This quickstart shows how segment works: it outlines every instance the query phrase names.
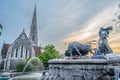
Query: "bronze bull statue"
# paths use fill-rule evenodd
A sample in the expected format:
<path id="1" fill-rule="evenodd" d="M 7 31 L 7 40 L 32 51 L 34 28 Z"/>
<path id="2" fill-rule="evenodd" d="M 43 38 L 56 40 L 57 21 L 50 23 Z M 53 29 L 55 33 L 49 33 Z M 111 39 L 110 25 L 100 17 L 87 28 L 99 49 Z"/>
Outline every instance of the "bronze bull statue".
<path id="1" fill-rule="evenodd" d="M 88 52 L 90 52 L 94 54 L 92 51 L 91 46 L 88 44 L 84 44 L 77 42 L 73 42 L 68 45 L 68 49 L 65 51 L 65 55 L 69 57 L 72 57 L 77 55 L 78 56 L 83 56 L 88 54 Z"/>

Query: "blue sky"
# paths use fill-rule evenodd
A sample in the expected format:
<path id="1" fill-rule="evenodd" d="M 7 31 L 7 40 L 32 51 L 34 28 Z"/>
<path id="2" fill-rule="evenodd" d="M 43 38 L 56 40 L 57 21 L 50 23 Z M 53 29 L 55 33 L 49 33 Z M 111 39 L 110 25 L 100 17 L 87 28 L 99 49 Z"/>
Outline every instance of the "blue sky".
<path id="1" fill-rule="evenodd" d="M 88 26 L 88 24 L 90 21 L 90 20 L 95 18 L 99 15 L 106 10 L 111 7 L 119 4 L 120 2 L 120 0 L 0 0 L 0 22 L 3 26 L 2 34 L 0 37 L 0 50 L 4 41 L 7 43 L 13 43 L 15 39 L 19 36 L 23 29 L 24 27 L 27 34 L 28 36 L 29 32 L 29 29 L 31 24 L 33 12 L 35 4 L 36 4 L 37 8 L 37 21 L 39 37 L 39 45 L 40 43 L 43 47 L 44 46 L 48 44 L 54 44 L 60 52 L 61 51 L 65 49 L 62 49 L 66 47 L 66 45 L 64 45 L 66 38 L 69 42 L 68 38 L 69 40 L 71 34 L 76 32 L 80 32 L 80 30 Z M 71 40 L 74 41 L 78 39 L 74 39 L 72 35 L 71 37 L 71 38 L 75 40 Z M 77 33 L 73 35 L 79 35 L 82 33 Z M 100 16 L 99 18 L 101 19 Z M 86 33 L 88 32 L 83 32 Z M 95 34 L 97 34 L 96 32 Z M 80 41 L 79 39 L 78 41 Z"/>

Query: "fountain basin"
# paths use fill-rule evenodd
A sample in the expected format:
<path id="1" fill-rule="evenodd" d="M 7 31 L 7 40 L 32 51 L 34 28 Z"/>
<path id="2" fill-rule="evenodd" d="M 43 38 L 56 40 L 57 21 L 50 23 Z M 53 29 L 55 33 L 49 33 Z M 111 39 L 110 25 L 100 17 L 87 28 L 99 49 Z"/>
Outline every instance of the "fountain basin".
<path id="1" fill-rule="evenodd" d="M 12 80 L 40 80 L 42 76 L 42 73 L 40 72 L 33 72 L 31 73 L 18 76 L 12 78 Z"/>
<path id="2" fill-rule="evenodd" d="M 82 80 L 86 79 L 84 80 L 90 80 L 88 79 L 92 80 L 97 79 L 102 76 L 103 76 L 104 73 L 107 67 L 113 65 L 111 64 L 120 62 L 120 60 L 116 60 L 112 59 L 113 60 L 108 59 L 110 60 L 104 59 L 73 59 L 65 60 L 61 60 L 57 59 L 59 60 L 50 60 L 49 63 L 49 74 L 53 77 L 51 78 L 58 77 L 58 76 L 65 79 L 66 80 L 74 80 L 72 79 L 77 80 Z"/>
<path id="3" fill-rule="evenodd" d="M 10 80 L 10 73 L 8 72 L 4 72 L 0 74 L 0 80 Z"/>
<path id="4" fill-rule="evenodd" d="M 0 77 L 0 80 L 10 80 L 10 77 Z"/>

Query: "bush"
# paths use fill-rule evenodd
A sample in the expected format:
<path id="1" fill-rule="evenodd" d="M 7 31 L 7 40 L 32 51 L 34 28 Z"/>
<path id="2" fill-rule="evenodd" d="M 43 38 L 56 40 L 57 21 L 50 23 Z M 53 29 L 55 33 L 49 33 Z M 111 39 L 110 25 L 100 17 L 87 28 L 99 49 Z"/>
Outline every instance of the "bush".
<path id="1" fill-rule="evenodd" d="M 18 72 L 22 72 L 25 65 L 25 63 L 26 62 L 22 61 L 18 63 L 16 67 L 16 69 Z"/>
<path id="2" fill-rule="evenodd" d="M 41 70 L 43 65 L 42 64 L 42 63 L 38 57 L 34 57 L 32 58 L 31 58 L 30 62 L 32 65 L 32 71 L 36 71 Z"/>
<path id="3" fill-rule="evenodd" d="M 17 72 L 22 72 L 26 64 L 25 61 L 22 61 L 18 63 L 16 67 Z M 32 70 L 32 65 L 30 64 L 28 64 L 25 70 L 25 72 L 33 71 Z"/>
<path id="4" fill-rule="evenodd" d="M 30 63 L 29 63 L 26 68 L 24 72 L 28 72 L 32 71 L 33 65 Z"/>

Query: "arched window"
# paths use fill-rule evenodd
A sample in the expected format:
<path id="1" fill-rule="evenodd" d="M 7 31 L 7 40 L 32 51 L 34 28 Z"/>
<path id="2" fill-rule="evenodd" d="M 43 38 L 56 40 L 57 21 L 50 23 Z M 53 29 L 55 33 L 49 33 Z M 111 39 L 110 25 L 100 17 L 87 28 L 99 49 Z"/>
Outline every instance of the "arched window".
<path id="1" fill-rule="evenodd" d="M 25 58 L 27 58 L 28 54 L 28 50 L 26 48 L 26 53 Z"/>
<path id="2" fill-rule="evenodd" d="M 18 53 L 18 49 L 16 49 L 15 59 L 16 57 L 17 59 Z"/>
<path id="3" fill-rule="evenodd" d="M 23 56 L 23 44 L 21 47 L 21 53 L 20 58 L 24 57 Z"/>

